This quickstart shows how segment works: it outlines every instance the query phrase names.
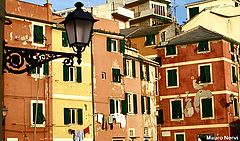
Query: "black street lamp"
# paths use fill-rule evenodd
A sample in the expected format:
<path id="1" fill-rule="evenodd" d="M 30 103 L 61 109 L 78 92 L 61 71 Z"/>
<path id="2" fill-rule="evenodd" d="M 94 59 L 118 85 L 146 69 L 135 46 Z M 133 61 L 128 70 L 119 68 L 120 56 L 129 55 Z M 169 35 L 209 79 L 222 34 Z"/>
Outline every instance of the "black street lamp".
<path id="1" fill-rule="evenodd" d="M 83 3 L 79 2 L 78 1 L 75 5 L 76 9 L 74 11 L 67 15 L 67 16 L 64 21 L 60 22 L 63 24 L 64 24 L 66 30 L 69 43 L 70 47 L 72 47 L 75 52 L 77 52 L 78 56 L 78 62 L 80 65 L 81 61 L 81 54 L 85 49 L 87 45 L 89 45 L 90 40 L 92 35 L 93 27 L 93 25 L 97 20 L 94 19 L 91 13 L 83 11 L 82 6 L 83 8 Z"/>
<path id="2" fill-rule="evenodd" d="M 81 56 L 86 47 L 89 43 L 92 35 L 93 29 L 93 25 L 97 20 L 94 19 L 91 13 L 83 11 L 82 6 L 84 5 L 80 2 L 75 3 L 76 9 L 68 15 L 65 20 L 61 22 L 65 25 L 65 27 L 67 34 L 70 47 L 72 47 L 74 52 L 78 53 L 77 54 L 69 53 L 58 52 L 42 50 L 29 49 L 16 47 L 10 47 L 4 46 L 3 59 L 3 68 L 4 72 L 7 72 L 16 74 L 20 74 L 28 71 L 45 63 L 53 60 L 59 58 L 66 58 L 63 62 L 63 64 L 69 66 L 73 66 L 74 61 L 74 57 L 78 57 L 77 61 L 79 65 L 81 62 Z"/>

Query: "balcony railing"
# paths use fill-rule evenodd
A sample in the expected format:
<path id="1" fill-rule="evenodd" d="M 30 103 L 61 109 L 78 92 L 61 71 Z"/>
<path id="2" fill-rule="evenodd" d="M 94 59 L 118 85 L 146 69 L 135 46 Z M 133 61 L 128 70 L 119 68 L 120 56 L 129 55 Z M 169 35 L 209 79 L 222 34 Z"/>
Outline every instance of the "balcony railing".
<path id="1" fill-rule="evenodd" d="M 171 14 L 169 14 L 165 12 L 160 12 L 155 9 L 149 9 L 139 12 L 135 12 L 134 14 L 135 18 L 148 16 L 151 15 L 157 15 L 168 18 L 171 18 Z"/>

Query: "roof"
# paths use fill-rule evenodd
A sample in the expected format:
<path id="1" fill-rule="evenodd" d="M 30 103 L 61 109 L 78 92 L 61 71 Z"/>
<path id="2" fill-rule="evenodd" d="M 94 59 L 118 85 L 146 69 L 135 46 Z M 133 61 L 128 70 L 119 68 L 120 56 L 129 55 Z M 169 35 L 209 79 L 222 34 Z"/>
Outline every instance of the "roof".
<path id="1" fill-rule="evenodd" d="M 197 1 L 189 3 L 186 4 L 185 7 L 191 6 L 195 5 L 209 2 L 213 1 L 217 1 L 215 0 L 200 0 L 198 1 Z"/>
<path id="2" fill-rule="evenodd" d="M 239 42 L 235 40 L 218 33 L 213 31 L 211 31 L 201 26 L 199 26 L 197 27 L 192 29 L 188 31 L 184 32 L 181 34 L 177 36 L 176 36 L 168 41 L 164 46 L 160 46 L 160 47 L 176 45 L 182 45 L 186 44 L 195 43 L 202 41 L 208 41 L 215 40 L 224 39 L 228 41 L 234 42 L 238 44 L 240 44 Z"/>
<path id="3" fill-rule="evenodd" d="M 134 27 L 125 29 L 121 29 L 120 32 L 122 34 L 126 36 L 131 38 L 136 37 L 146 36 L 147 35 L 158 34 L 159 32 L 160 31 L 171 25 L 172 24 L 163 24 L 165 25 L 160 25 L 145 27 Z"/>

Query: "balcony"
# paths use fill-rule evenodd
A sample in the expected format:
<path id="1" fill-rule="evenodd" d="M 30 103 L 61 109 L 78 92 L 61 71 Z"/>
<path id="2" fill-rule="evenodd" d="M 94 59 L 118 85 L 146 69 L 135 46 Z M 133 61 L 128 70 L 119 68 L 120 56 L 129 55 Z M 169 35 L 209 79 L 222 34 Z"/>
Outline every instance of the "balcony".
<path id="1" fill-rule="evenodd" d="M 117 6 L 113 8 L 112 11 L 113 11 L 112 14 L 113 16 L 117 16 L 124 17 L 130 19 L 128 18 L 133 19 L 134 17 L 134 12 L 128 9 L 124 8 L 120 6 Z"/>
<path id="2" fill-rule="evenodd" d="M 149 9 L 142 11 L 134 14 L 135 18 L 136 19 L 149 16 L 155 16 L 168 19 L 171 19 L 171 14 L 168 14 L 164 12 L 160 12 L 154 9 Z"/>

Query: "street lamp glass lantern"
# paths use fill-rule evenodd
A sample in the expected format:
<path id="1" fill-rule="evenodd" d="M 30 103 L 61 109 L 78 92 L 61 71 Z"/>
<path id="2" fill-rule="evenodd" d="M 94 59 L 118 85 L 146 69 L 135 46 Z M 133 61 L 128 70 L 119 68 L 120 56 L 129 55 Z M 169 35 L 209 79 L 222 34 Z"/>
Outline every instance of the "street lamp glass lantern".
<path id="1" fill-rule="evenodd" d="M 96 21 L 93 17 L 91 13 L 83 11 L 82 6 L 83 8 L 83 4 L 80 2 L 78 2 L 74 5 L 76 6 L 76 10 L 67 15 L 66 19 L 62 22 L 60 22 L 64 24 L 67 33 L 69 44 L 72 48 L 73 46 L 79 48 L 80 48 L 84 47 L 88 45 L 90 41 L 92 32 L 93 30 L 93 25 Z"/>

